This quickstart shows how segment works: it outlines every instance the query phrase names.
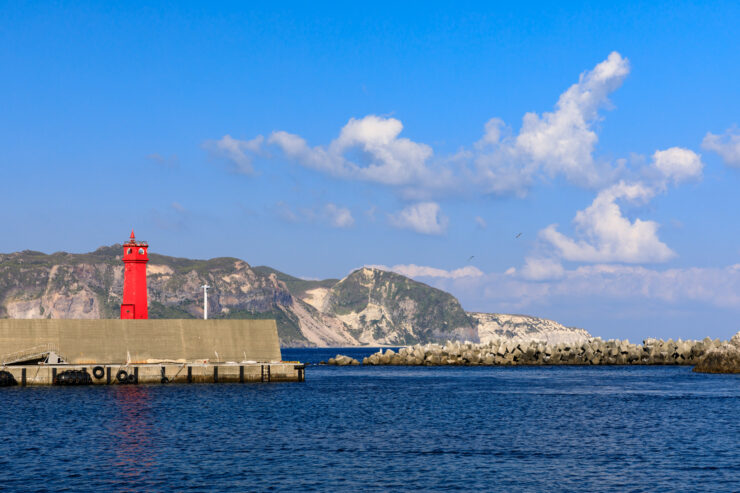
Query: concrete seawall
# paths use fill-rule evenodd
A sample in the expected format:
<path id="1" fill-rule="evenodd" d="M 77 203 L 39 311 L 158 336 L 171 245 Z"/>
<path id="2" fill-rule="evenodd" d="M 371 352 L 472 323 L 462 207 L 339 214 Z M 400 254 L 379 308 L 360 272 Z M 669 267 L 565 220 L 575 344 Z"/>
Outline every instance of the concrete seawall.
<path id="1" fill-rule="evenodd" d="M 26 351 L 44 345 L 53 346 L 68 364 L 102 364 L 143 363 L 153 360 L 173 360 L 223 362 L 280 362 L 281 354 L 275 320 L 114 320 L 26 319 L 0 319 L 0 356 Z"/>

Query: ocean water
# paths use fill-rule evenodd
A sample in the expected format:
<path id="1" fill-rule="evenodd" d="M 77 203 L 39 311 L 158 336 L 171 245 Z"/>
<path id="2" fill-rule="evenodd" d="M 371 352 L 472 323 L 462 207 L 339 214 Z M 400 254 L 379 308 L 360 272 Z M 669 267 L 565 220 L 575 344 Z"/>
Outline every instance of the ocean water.
<path id="1" fill-rule="evenodd" d="M 308 366 L 305 383 L 140 386 L 69 388 L 1 388 L 0 398 L 0 491 L 384 491 L 740 491 L 740 376 L 693 374 L 688 367 L 546 367 L 518 368 L 340 367 Z M 354 350 L 284 350 L 283 359 L 319 362 L 339 352 L 361 357 L 374 351 Z"/>

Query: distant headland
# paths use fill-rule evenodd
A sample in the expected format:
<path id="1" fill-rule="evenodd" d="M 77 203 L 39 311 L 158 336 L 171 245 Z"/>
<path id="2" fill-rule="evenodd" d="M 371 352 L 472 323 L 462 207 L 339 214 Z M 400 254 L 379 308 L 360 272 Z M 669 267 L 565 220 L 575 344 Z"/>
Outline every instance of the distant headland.
<path id="1" fill-rule="evenodd" d="M 372 346 L 393 346 L 460 341 L 485 342 L 502 338 L 514 341 L 533 340 L 557 344 L 563 342 L 572 343 L 589 339 L 591 334 L 582 329 L 566 327 L 556 322 L 531 316 L 466 312 L 453 295 L 396 273 L 367 267 L 356 270 L 343 279 L 304 280 L 264 266 L 253 267 L 238 258 L 221 258 L 198 260 L 165 256 L 150 252 L 147 268 L 149 303 L 149 318 L 203 318 L 202 284 L 211 285 L 208 297 L 209 319 L 276 319 L 281 345 L 285 347 Z M 47 254 L 30 250 L 0 255 L 0 318 L 39 318 L 94 319 L 119 318 L 123 283 L 123 265 L 121 261 L 121 245 L 112 245 L 84 254 L 57 253 Z"/>

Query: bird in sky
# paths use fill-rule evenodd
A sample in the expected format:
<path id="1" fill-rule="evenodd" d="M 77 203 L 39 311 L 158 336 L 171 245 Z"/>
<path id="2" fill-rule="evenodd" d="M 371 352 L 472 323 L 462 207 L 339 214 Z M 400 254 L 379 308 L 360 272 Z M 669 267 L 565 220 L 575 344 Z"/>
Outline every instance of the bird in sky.
<path id="1" fill-rule="evenodd" d="M 521 231 L 520 233 L 519 233 L 514 237 L 517 239 L 522 236 L 522 235 Z"/>
<path id="2" fill-rule="evenodd" d="M 468 262 L 472 260 L 474 257 L 475 256 L 470 256 L 468 260 Z"/>

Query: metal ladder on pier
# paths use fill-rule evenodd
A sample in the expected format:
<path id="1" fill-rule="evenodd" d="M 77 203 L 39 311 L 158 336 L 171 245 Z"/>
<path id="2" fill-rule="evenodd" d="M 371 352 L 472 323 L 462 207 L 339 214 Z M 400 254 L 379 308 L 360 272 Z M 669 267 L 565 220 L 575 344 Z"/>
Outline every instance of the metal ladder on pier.
<path id="1" fill-rule="evenodd" d="M 49 363 L 59 363 L 65 360 L 60 356 L 58 347 L 52 343 L 47 343 L 0 356 L 0 365 L 5 366 L 28 361 L 42 360 Z"/>

